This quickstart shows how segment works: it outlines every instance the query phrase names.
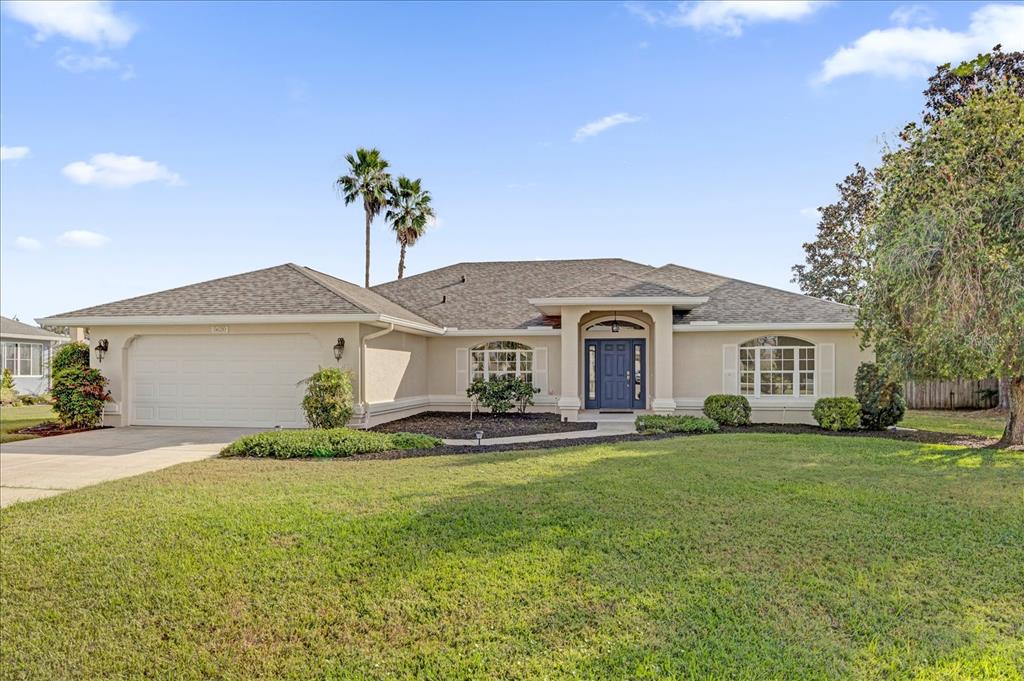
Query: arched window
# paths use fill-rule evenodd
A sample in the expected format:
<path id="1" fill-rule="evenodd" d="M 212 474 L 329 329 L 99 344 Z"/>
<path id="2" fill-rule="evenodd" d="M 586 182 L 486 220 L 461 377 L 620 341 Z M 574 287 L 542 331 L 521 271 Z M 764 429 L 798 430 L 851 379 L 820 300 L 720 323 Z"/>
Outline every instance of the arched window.
<path id="1" fill-rule="evenodd" d="M 470 359 L 471 381 L 486 380 L 508 376 L 515 376 L 532 383 L 533 377 L 533 349 L 521 343 L 510 341 L 493 341 L 470 348 Z"/>
<path id="2" fill-rule="evenodd" d="M 760 397 L 767 396 L 814 396 L 816 387 L 815 345 L 799 338 L 784 336 L 762 336 L 741 344 L 739 350 L 739 380 L 740 394 Z"/>

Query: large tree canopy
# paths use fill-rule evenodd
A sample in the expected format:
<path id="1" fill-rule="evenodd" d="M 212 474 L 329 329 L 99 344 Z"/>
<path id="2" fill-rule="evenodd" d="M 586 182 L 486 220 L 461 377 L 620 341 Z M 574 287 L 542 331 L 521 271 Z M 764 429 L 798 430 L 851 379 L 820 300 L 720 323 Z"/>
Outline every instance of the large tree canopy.
<path id="1" fill-rule="evenodd" d="M 908 374 L 942 377 L 999 376 L 1011 379 L 1011 418 L 1004 441 L 1024 444 L 1024 100 L 1014 88 L 1004 86 L 976 93 L 942 118 L 924 126 L 907 126 L 900 145 L 886 153 L 878 171 L 879 203 L 865 236 L 865 252 L 871 253 L 861 305 L 859 326 L 881 360 Z"/>

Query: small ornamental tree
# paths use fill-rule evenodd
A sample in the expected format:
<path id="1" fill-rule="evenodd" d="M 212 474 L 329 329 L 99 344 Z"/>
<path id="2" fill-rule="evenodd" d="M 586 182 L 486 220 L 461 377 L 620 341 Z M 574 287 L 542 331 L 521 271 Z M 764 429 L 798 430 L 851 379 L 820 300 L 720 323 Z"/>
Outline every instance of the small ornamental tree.
<path id="1" fill-rule="evenodd" d="M 84 342 L 72 342 L 60 346 L 52 355 L 50 361 L 51 374 L 55 375 L 65 369 L 75 367 L 81 367 L 85 368 L 89 367 L 90 353 L 88 344 Z"/>
<path id="2" fill-rule="evenodd" d="M 858 401 L 861 405 L 861 425 L 865 428 L 873 430 L 882 430 L 894 425 L 902 419 L 906 410 L 906 405 L 901 384 L 890 379 L 885 370 L 873 363 L 862 363 L 858 368 L 855 379 L 855 393 Z"/>
<path id="3" fill-rule="evenodd" d="M 53 408 L 61 424 L 67 428 L 91 428 L 99 425 L 102 420 L 104 403 L 112 400 L 107 389 L 107 380 L 98 370 L 85 367 L 69 367 L 54 375 L 51 392 L 54 402 Z"/>
<path id="4" fill-rule="evenodd" d="M 871 256 L 858 321 L 864 343 L 873 345 L 880 360 L 903 375 L 945 378 L 998 376 L 1009 380 L 1010 414 L 1000 445 L 1024 444 L 1024 180 L 1024 98 L 1012 87 L 998 87 L 990 93 L 979 91 L 931 126 L 907 126 L 900 146 L 887 152 L 878 173 L 882 195 L 868 237 Z"/>
<path id="5" fill-rule="evenodd" d="M 351 418 L 353 410 L 353 399 L 351 377 L 350 373 L 337 368 L 321 368 L 306 380 L 306 394 L 302 401 L 302 407 L 307 421 L 312 428 L 327 429 L 345 427 Z"/>
<path id="6" fill-rule="evenodd" d="M 14 383 L 13 376 L 9 368 L 5 367 L 2 373 L 2 382 L 0 382 L 0 403 L 8 406 L 13 405 L 17 398 L 17 394 Z"/>

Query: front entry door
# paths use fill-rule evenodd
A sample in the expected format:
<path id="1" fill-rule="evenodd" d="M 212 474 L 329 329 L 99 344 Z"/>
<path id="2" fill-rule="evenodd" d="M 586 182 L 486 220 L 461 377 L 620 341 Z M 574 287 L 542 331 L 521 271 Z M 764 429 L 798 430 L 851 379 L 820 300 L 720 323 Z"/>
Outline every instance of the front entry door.
<path id="1" fill-rule="evenodd" d="M 601 409 L 645 409 L 645 341 L 641 339 L 617 339 L 615 340 L 592 340 L 586 342 L 586 407 Z"/>

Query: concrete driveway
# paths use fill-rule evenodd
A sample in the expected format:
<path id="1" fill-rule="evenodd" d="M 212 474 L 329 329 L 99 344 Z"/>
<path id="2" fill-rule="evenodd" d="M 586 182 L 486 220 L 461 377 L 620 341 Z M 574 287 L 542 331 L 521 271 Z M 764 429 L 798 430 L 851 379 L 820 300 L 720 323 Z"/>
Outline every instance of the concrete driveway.
<path id="1" fill-rule="evenodd" d="M 216 455 L 222 447 L 242 435 L 258 431 L 244 428 L 159 427 L 131 426 L 7 443 L 0 446 L 0 507 L 16 502 L 41 498 L 101 482 L 127 477 L 185 462 L 204 459 Z"/>

